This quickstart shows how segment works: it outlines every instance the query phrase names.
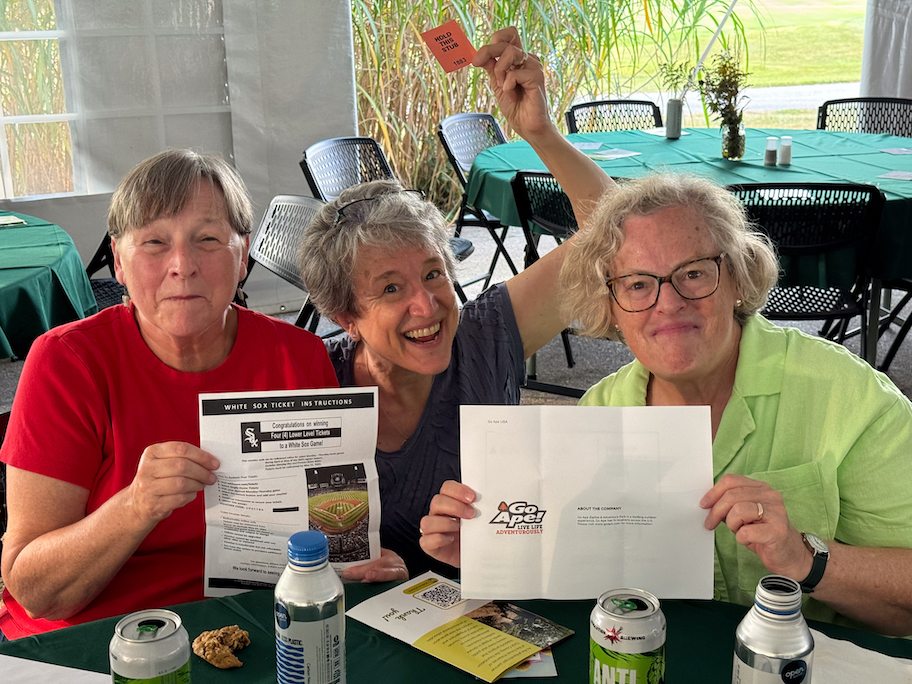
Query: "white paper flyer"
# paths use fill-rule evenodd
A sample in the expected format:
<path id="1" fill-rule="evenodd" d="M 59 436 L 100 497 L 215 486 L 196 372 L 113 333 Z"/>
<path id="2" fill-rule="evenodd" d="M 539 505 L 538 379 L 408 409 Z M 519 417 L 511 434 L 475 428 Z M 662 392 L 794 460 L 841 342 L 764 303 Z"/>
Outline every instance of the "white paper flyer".
<path id="1" fill-rule="evenodd" d="M 620 587 L 639 587 L 662 598 L 712 598 L 714 534 L 702 526 L 706 513 L 698 503 L 713 484 L 710 416 L 709 407 L 653 407 L 621 408 L 566 406 L 461 406 L 461 462 L 463 482 L 477 493 L 475 519 L 463 521 L 461 543 L 461 585 L 465 597 L 497 596 L 501 598 L 594 599 L 607 590 Z"/>
<path id="2" fill-rule="evenodd" d="M 205 596 L 227 596 L 251 589 L 273 586 L 287 563 L 287 538 L 299 530 L 321 529 L 329 538 L 330 560 L 337 572 L 348 566 L 379 558 L 380 494 L 374 458 L 377 435 L 377 389 L 355 388 L 200 394 L 200 447 L 220 459 L 216 484 L 205 489 L 206 523 Z"/>

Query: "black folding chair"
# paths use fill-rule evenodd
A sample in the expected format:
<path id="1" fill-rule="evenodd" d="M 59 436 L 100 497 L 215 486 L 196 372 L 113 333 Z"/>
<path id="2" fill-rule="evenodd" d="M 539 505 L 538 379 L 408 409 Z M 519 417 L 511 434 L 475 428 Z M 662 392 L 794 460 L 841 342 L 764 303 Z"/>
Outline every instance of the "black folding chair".
<path id="1" fill-rule="evenodd" d="M 292 195 L 279 195 L 273 198 L 263 217 L 249 251 L 248 268 L 248 276 L 255 263 L 261 264 L 269 270 L 306 293 L 306 288 L 301 278 L 297 263 L 297 249 L 304 232 L 314 217 L 321 209 L 324 203 L 316 198 Z M 316 332 L 319 322 L 319 315 L 308 296 L 298 314 L 295 325 Z M 336 329 L 323 336 L 328 337 L 339 333 L 342 329 Z"/>
<path id="2" fill-rule="evenodd" d="M 397 179 L 379 143 L 370 137 L 341 137 L 328 139 L 311 145 L 304 152 L 300 164 L 313 196 L 326 202 L 336 199 L 343 190 L 358 184 L 376 180 Z M 460 237 L 452 237 L 449 242 L 455 258 L 461 262 L 473 253 L 474 245 L 467 239 Z M 454 283 L 454 287 L 461 302 L 465 303 L 467 299 L 461 283 Z"/>
<path id="3" fill-rule="evenodd" d="M 886 134 L 912 138 L 912 99 L 898 98 L 868 97 L 862 98 L 832 100 L 824 103 L 818 109 L 817 130 Z"/>
<path id="4" fill-rule="evenodd" d="M 866 97 L 827 101 L 818 108 L 817 129 L 821 130 L 893 135 L 912 138 L 912 98 Z M 912 300 L 912 280 L 900 279 L 881 283 L 877 281 L 873 289 L 875 298 L 880 298 L 878 293 L 883 287 L 884 297 L 884 307 L 877 331 L 877 338 L 895 323 L 900 326 L 880 368 L 886 372 L 912 324 L 901 318 L 900 313 Z M 893 289 L 905 293 L 897 304 L 891 305 Z"/>
<path id="5" fill-rule="evenodd" d="M 885 198 L 876 186 L 838 183 L 765 183 L 729 186 L 729 190 L 742 202 L 751 220 L 772 239 L 779 254 L 781 272 L 779 281 L 771 293 L 762 315 L 774 320 L 823 320 L 837 323 L 831 336 L 842 344 L 850 320 L 857 315 L 861 321 L 860 356 L 873 363 L 876 350 L 869 350 L 867 345 L 868 301 L 871 278 L 869 265 L 871 250 L 881 218 Z"/>
<path id="6" fill-rule="evenodd" d="M 566 121 L 569 133 L 585 133 L 611 131 L 647 129 L 662 126 L 662 119 L 659 107 L 651 101 L 639 100 L 604 100 L 583 103 L 572 106 L 565 114 Z"/>
<path id="7" fill-rule="evenodd" d="M 509 226 L 502 226 L 498 218 L 473 206 L 469 205 L 466 191 L 468 174 L 475 158 L 481 151 L 506 142 L 502 129 L 492 115 L 485 113 L 465 113 L 448 116 L 438 125 L 438 136 L 443 146 L 449 161 L 463 189 L 460 208 L 456 220 L 455 236 L 460 236 L 463 226 L 476 226 L 485 227 L 495 244 L 495 252 L 487 272 L 472 282 L 484 279 L 482 290 L 487 289 L 500 256 L 502 255 L 513 274 L 517 274 L 517 269 L 503 242 L 506 238 Z"/>
<path id="8" fill-rule="evenodd" d="M 511 181 L 515 202 L 526 241 L 524 267 L 528 267 L 539 259 L 538 245 L 541 235 L 550 235 L 559 244 L 577 230 L 578 226 L 570 200 L 551 174 L 537 171 L 519 171 Z M 584 390 L 551 384 L 538 382 L 536 376 L 535 356 L 527 362 L 526 388 L 580 398 Z M 569 337 L 569 331 L 565 329 L 561 334 L 568 365 L 572 369 L 574 362 Z"/>
<path id="9" fill-rule="evenodd" d="M 106 232 L 101 243 L 87 266 L 86 271 L 99 311 L 108 307 L 122 303 L 126 290 L 115 278 L 114 260 L 110 237 Z M 96 278 L 92 276 L 106 268 L 111 276 Z"/>

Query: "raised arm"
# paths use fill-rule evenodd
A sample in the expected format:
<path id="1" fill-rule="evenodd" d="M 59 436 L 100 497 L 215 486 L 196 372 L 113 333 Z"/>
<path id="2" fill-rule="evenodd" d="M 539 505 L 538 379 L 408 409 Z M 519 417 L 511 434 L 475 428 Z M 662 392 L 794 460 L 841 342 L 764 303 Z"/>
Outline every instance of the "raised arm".
<path id="1" fill-rule="evenodd" d="M 549 111 L 542 65 L 538 57 L 525 52 L 517 30 L 511 27 L 495 32 L 490 43 L 480 48 L 473 60 L 474 65 L 487 70 L 501 110 L 513 129 L 530 144 L 569 197 L 579 225 L 585 225 L 595 203 L 604 192 L 616 186 L 611 178 L 589 158 L 571 145 L 555 126 Z M 529 356 L 560 332 L 569 322 L 561 310 L 557 281 L 567 248 L 566 244 L 552 251 L 530 267 L 508 281 L 507 287 L 523 342 L 525 357 Z"/>

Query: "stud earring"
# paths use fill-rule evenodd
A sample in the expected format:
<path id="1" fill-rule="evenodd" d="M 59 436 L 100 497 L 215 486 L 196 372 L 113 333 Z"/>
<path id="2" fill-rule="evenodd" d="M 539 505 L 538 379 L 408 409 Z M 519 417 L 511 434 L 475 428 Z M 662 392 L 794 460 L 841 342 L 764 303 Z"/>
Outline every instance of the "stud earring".
<path id="1" fill-rule="evenodd" d="M 743 302 L 742 299 L 737 299 L 735 303 L 735 308 L 740 308 Z"/>

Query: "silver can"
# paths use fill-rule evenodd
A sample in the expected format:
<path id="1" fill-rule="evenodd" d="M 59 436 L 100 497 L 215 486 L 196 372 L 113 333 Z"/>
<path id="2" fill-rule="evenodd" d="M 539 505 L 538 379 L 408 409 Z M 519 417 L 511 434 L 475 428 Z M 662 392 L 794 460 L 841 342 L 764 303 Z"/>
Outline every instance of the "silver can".
<path id="1" fill-rule="evenodd" d="M 791 579 L 776 575 L 762 577 L 758 585 L 753 606 L 737 628 L 732 677 L 733 684 L 811 684 L 814 645 L 813 638 L 801 612 L 802 593 L 799 584 Z"/>
<path id="2" fill-rule="evenodd" d="M 650 593 L 639 589 L 623 588 L 606 592 L 600 596 L 590 616 L 589 684 L 613 684 L 617 682 L 649 684 L 663 684 L 665 680 L 665 659 L 666 621 L 658 599 Z"/>
<path id="3" fill-rule="evenodd" d="M 157 684 L 191 684 L 190 645 L 188 634 L 182 623 L 180 616 L 170 610 L 152 609 L 129 614 L 117 623 L 109 648 L 109 653 L 112 681 L 116 684 L 131 684 L 147 682 Z"/>

